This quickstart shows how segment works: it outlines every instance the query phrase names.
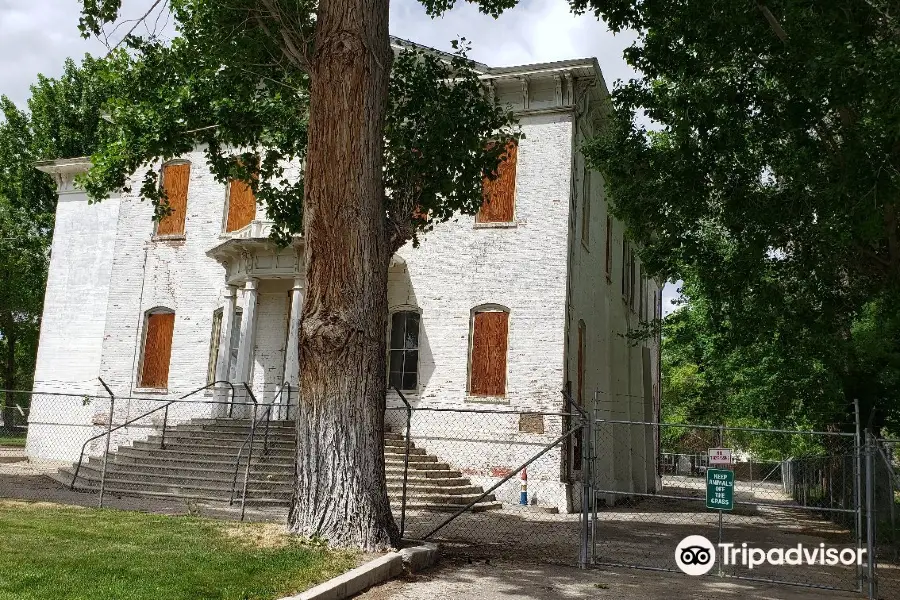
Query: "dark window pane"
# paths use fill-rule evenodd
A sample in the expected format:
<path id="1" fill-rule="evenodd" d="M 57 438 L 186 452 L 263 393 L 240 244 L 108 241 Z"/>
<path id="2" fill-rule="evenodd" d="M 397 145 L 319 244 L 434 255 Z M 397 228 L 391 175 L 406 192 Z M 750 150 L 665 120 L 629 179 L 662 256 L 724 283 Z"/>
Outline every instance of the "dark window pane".
<path id="1" fill-rule="evenodd" d="M 405 348 L 408 349 L 418 349 L 419 323 L 419 314 L 412 312 L 407 313 L 406 325 Z"/>
<path id="2" fill-rule="evenodd" d="M 405 313 L 401 312 L 392 314 L 390 349 L 398 349 L 403 348 L 405 325 Z"/>
<path id="3" fill-rule="evenodd" d="M 405 360 L 403 369 L 404 373 L 417 373 L 418 351 L 416 350 L 407 350 L 405 353 Z"/>
<path id="4" fill-rule="evenodd" d="M 402 373 L 396 372 L 391 372 L 389 379 L 389 386 L 392 388 L 405 389 L 402 384 L 403 383 L 402 378 Z"/>
<path id="5" fill-rule="evenodd" d="M 407 390 L 415 390 L 417 386 L 417 377 L 416 373 L 406 373 L 403 377 L 403 385 L 400 389 Z"/>
<path id="6" fill-rule="evenodd" d="M 403 373 L 403 356 L 404 352 L 401 350 L 392 350 L 390 353 L 390 373 Z"/>

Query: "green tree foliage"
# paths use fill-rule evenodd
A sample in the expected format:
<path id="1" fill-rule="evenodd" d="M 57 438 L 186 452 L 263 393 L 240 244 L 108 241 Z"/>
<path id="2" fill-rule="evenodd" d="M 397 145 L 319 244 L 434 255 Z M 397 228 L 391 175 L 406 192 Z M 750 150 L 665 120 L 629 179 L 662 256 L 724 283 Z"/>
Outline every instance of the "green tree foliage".
<path id="1" fill-rule="evenodd" d="M 860 397 L 864 421 L 876 406 L 876 424 L 886 422 L 899 403 L 893 387 L 897 350 L 895 297 L 900 286 L 900 230 L 897 223 L 900 194 L 900 78 L 900 27 L 888 2 L 825 3 L 806 0 L 741 3 L 634 2 L 623 0 L 576 0 L 575 7 L 602 15 L 614 29 L 629 27 L 642 31 L 640 40 L 625 55 L 645 79 L 622 84 L 614 91 L 615 117 L 612 127 L 589 145 L 590 162 L 604 174 L 617 213 L 644 247 L 643 256 L 651 271 L 688 281 L 691 308 L 671 318 L 666 350 L 692 353 L 701 397 L 727 399 L 728 410 L 773 423 L 842 425 L 848 421 L 851 398 Z M 656 123 L 652 131 L 639 124 L 642 115 Z M 678 371 L 676 381 L 684 382 L 689 370 Z"/>
<path id="2" fill-rule="evenodd" d="M 99 77 L 100 62 L 87 56 L 79 67 L 73 60 L 66 60 L 63 75 L 57 80 L 40 75 L 33 86 L 26 110 L 21 110 L 5 96 L 0 97 L 0 218 L 0 366 L 0 389 L 27 389 L 32 382 L 56 202 L 55 185 L 49 176 L 36 170 L 34 164 L 40 160 L 81 156 L 92 152 L 108 127 L 100 118 L 100 107 L 106 95 L 103 82 Z M 4 406 L 15 402 L 27 404 L 28 398 L 4 395 Z"/>
<path id="3" fill-rule="evenodd" d="M 130 48 L 113 52 L 104 75 L 115 89 L 105 107 L 117 128 L 117 136 L 92 156 L 95 165 L 82 181 L 91 198 L 102 199 L 114 190 L 127 189 L 134 172 L 141 175 L 140 196 L 156 203 L 158 218 L 168 209 L 159 184 L 155 161 L 171 159 L 202 145 L 214 174 L 222 183 L 232 178 L 248 181 L 275 224 L 272 235 L 281 242 L 302 230 L 304 176 L 295 166 L 306 158 L 309 105 L 309 75 L 288 62 L 271 58 L 277 48 L 264 26 L 240 28 L 248 10 L 236 8 L 245 3 L 234 1 L 234 11 L 223 10 L 222 2 L 172 2 L 180 33 L 170 44 L 154 39 L 130 39 Z M 482 204 L 481 178 L 492 173 L 502 158 L 503 144 L 489 144 L 492 139 L 520 139 L 512 114 L 488 97 L 471 62 L 467 59 L 464 39 L 452 57 L 409 46 L 396 56 L 392 65 L 384 144 L 385 213 L 397 248 L 458 211 L 473 215 Z M 230 43 L 220 43 L 227 34 Z"/>

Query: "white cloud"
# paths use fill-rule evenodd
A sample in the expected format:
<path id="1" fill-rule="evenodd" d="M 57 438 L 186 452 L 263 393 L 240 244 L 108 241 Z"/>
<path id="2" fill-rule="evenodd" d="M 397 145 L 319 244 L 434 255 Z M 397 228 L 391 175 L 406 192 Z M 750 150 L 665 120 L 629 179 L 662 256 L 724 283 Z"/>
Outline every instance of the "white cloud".
<path id="1" fill-rule="evenodd" d="M 622 51 L 636 39 L 632 31 L 614 35 L 591 15 L 573 16 L 563 0 L 525 0 L 496 20 L 478 12 L 474 5 L 463 2 L 439 19 L 429 19 L 418 0 L 395 0 L 391 5 L 391 33 L 412 41 L 449 51 L 451 40 L 464 36 L 473 42 L 472 58 L 493 66 L 501 66 L 597 56 L 610 88 L 616 79 L 634 77 L 634 72 L 623 60 Z M 51 77 L 60 75 L 65 57 L 79 59 L 87 52 L 101 56 L 106 50 L 99 41 L 82 39 L 77 27 L 81 3 L 75 0 L 0 0 L 0 75 L 0 93 L 7 94 L 21 107 L 29 95 L 28 88 L 39 72 Z M 154 0 L 123 0 L 126 17 L 133 17 L 144 13 Z"/>
<path id="2" fill-rule="evenodd" d="M 662 293 L 662 307 L 663 315 L 665 316 L 678 310 L 684 305 L 673 305 L 671 301 L 679 299 L 681 295 L 677 290 L 683 285 L 683 281 L 679 280 L 676 282 L 667 282 L 664 287 Z"/>

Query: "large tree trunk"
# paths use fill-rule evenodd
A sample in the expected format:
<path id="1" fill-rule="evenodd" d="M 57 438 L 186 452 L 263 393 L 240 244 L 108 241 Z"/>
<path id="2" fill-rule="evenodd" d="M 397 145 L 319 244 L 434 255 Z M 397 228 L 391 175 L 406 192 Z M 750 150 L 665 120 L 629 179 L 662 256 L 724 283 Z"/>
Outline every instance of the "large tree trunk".
<path id="1" fill-rule="evenodd" d="M 390 257 L 386 235 L 382 165 L 385 116 L 391 58 L 388 30 L 388 0 L 322 0 L 319 4 L 311 77 L 309 139 L 305 176 L 304 221 L 306 285 L 300 333 L 300 409 L 297 421 L 298 443 L 297 482 L 289 518 L 289 529 L 300 534 L 322 537 L 333 545 L 378 550 L 397 544 L 399 538 L 387 498 L 383 449 L 386 380 L 387 272 Z"/>

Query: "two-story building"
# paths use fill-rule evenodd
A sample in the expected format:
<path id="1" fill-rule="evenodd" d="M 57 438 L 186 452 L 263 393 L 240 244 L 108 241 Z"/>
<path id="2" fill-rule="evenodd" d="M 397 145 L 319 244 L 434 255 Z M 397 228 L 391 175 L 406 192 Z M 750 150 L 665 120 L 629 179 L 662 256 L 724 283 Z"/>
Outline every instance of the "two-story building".
<path id="1" fill-rule="evenodd" d="M 595 58 L 499 68 L 482 67 L 485 84 L 516 111 L 525 135 L 486 190 L 492 201 L 478 213 L 437 225 L 417 249 L 407 244 L 392 259 L 389 275 L 390 330 L 385 332 L 389 355 L 389 380 L 417 407 L 480 408 L 553 413 L 566 411 L 562 391 L 568 384 L 575 401 L 597 416 L 653 421 L 658 413 L 659 349 L 655 339 L 630 342 L 624 334 L 660 314 L 660 284 L 644 275 L 622 227 L 609 213 L 601 174 L 587 170 L 580 147 L 602 124 L 608 109 L 608 91 Z M 297 336 L 305 285 L 301 235 L 282 248 L 268 239 L 269 221 L 244 184 L 216 182 L 199 149 L 157 167 L 174 212 L 155 224 L 152 205 L 131 191 L 91 204 L 73 179 L 91 166 L 87 158 L 44 162 L 38 168 L 56 177 L 59 195 L 34 385 L 35 390 L 98 395 L 100 376 L 120 398 L 117 409 L 132 414 L 221 379 L 249 385 L 259 402 L 272 402 L 284 382 L 297 384 Z M 414 440 L 483 484 L 563 431 L 562 417 L 510 413 L 473 437 L 448 435 L 472 429 L 471 414 L 444 412 L 413 423 Z M 106 422 L 93 404 L 34 396 L 26 451 L 31 457 L 76 460 L 82 443 Z M 636 427 L 615 442 L 631 452 L 600 458 L 601 476 L 618 489 L 644 491 L 656 485 L 654 433 Z M 581 467 L 576 443 L 555 449 L 529 469 L 529 485 L 542 504 L 572 509 L 571 486 Z M 194 412 L 182 412 L 176 418 L 230 414 L 227 406 L 197 403 Z M 519 456 L 505 456 L 491 450 L 494 438 L 524 447 Z M 116 437 L 112 447 L 150 433 L 131 429 L 130 438 Z M 403 413 L 389 410 L 388 422 L 401 429 Z M 399 404 L 393 391 L 387 404 Z"/>

